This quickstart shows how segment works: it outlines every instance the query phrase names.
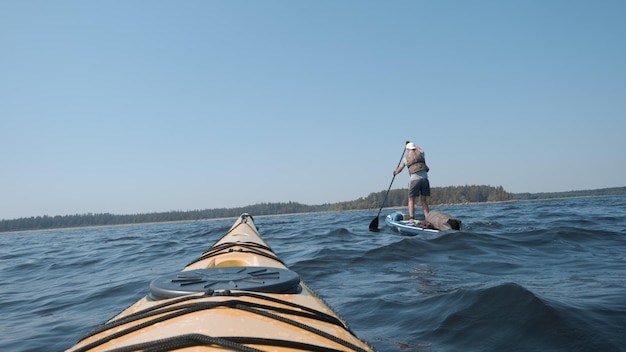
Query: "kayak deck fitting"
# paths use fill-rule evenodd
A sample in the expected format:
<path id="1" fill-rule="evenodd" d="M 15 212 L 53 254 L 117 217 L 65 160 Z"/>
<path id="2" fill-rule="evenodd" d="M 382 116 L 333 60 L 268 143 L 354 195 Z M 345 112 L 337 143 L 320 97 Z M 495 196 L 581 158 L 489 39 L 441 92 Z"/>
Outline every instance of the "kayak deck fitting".
<path id="1" fill-rule="evenodd" d="M 260 236 L 251 215 L 243 213 L 227 233 L 198 258 L 190 263 L 180 272 L 162 276 L 151 282 L 149 294 L 85 336 L 68 351 L 169 351 L 173 350 L 196 351 L 299 351 L 373 351 L 372 347 L 357 337 L 349 328 L 344 320 L 326 304 L 292 271 L 280 260 Z"/>

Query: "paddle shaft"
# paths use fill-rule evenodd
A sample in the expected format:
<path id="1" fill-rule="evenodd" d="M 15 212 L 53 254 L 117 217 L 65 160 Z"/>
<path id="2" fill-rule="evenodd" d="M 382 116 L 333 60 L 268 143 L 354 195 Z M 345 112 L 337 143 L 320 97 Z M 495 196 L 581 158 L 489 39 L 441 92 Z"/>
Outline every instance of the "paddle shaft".
<path id="1" fill-rule="evenodd" d="M 391 181 L 389 186 L 382 203 L 378 213 L 377 218 L 379 217 L 383 207 L 386 201 L 387 197 L 396 175 L 394 171 L 394 174 Z M 400 165 L 404 156 L 406 149 L 402 151 L 403 152 L 397 167 L 396 166 L 396 170 Z"/>
<path id="2" fill-rule="evenodd" d="M 384 198 L 377 215 L 375 219 L 371 222 L 369 227 L 370 231 L 378 231 L 378 220 L 383 207 L 387 198 L 387 197 L 396 175 L 394 171 L 394 174 Z M 400 165 L 402 162 L 406 150 L 406 146 L 403 150 L 402 155 L 400 159 L 396 168 L 397 169 Z M 409 143 L 409 141 L 407 141 L 405 145 Z"/>

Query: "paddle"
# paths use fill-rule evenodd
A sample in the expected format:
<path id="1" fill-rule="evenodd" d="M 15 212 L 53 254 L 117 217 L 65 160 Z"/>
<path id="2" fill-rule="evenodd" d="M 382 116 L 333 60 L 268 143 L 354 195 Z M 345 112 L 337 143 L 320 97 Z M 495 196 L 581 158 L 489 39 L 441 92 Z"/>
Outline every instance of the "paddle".
<path id="1" fill-rule="evenodd" d="M 391 187 L 395 178 L 395 173 L 392 178 L 391 182 L 386 193 L 383 201 L 377 215 L 371 222 L 369 226 L 369 231 L 374 232 L 379 232 L 379 217 L 387 197 Z M 403 151 L 403 152 L 397 167 L 395 168 L 399 167 L 399 166 L 403 159 L 406 149 L 406 147 Z M 407 141 L 405 145 L 411 142 Z"/>

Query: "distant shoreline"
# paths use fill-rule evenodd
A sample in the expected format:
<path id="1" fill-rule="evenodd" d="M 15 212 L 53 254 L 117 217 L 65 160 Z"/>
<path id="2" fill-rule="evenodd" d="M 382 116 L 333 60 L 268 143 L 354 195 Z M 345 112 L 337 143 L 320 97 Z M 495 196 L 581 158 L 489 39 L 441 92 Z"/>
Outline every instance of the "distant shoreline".
<path id="1" fill-rule="evenodd" d="M 224 220 L 235 219 L 239 216 L 228 216 L 224 217 L 199 219 L 163 221 L 157 221 L 133 223 L 102 225 L 94 225 L 59 227 L 5 231 L 0 231 L 0 235 L 29 232 L 38 233 L 36 232 L 54 231 L 81 230 L 99 228 L 110 228 L 128 226 L 140 226 L 162 224 L 185 223 L 198 222 L 219 221 Z M 440 206 L 455 206 L 470 205 L 489 204 L 508 203 L 523 202 L 542 201 L 568 199 L 587 198 L 619 197 L 626 196 L 626 194 L 610 194 L 606 195 L 591 195 L 569 196 L 547 198 L 527 199 L 517 199 L 502 201 L 473 202 L 446 204 L 438 204 L 430 207 L 433 208 Z M 286 216 L 294 216 L 312 214 L 334 213 L 355 212 L 368 211 L 368 209 L 352 209 L 354 210 L 318 211 L 314 211 L 291 213 L 272 214 L 256 215 L 251 213 L 249 214 L 256 218 Z M 406 207 L 404 204 L 399 206 L 388 206 L 380 209 L 384 210 L 394 209 Z M 378 210 L 373 209 L 369 209 L 370 210 L 378 212 Z"/>
<path id="2" fill-rule="evenodd" d="M 119 227 L 130 226 L 140 226 L 162 224 L 187 223 L 198 222 L 218 221 L 225 220 L 230 220 L 238 218 L 238 216 L 231 216 L 233 217 L 209 218 L 204 219 L 184 220 L 158 221 L 139 223 L 116 224 L 106 225 L 91 225 L 72 227 L 62 227 L 54 228 L 36 229 L 28 230 L 0 231 L 0 235 L 16 233 L 54 231 L 79 230 L 99 228 Z M 366 211 L 364 210 L 346 210 L 344 211 L 330 211 L 310 212 L 275 214 L 256 215 L 250 214 L 255 218 L 286 216 L 294 216 L 312 214 L 319 214 L 337 212 L 349 212 Z M 384 209 L 397 208 L 395 207 L 389 207 Z"/>

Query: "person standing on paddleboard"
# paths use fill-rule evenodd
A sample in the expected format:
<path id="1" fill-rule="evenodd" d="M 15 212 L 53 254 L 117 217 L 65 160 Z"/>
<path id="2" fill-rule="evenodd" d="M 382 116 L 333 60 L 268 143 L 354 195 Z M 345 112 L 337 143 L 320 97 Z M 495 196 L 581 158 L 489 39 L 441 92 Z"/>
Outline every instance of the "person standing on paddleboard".
<path id="1" fill-rule="evenodd" d="M 419 147 L 415 146 L 411 141 L 406 144 L 406 154 L 399 166 L 393 171 L 394 176 L 398 174 L 407 166 L 410 175 L 408 197 L 408 208 L 410 220 L 414 222 L 414 210 L 415 198 L 419 197 L 420 202 L 423 209 L 424 216 L 427 217 L 429 210 L 426 196 L 430 196 L 430 186 L 428 178 L 428 174 L 429 169 L 426 164 L 424 151 Z"/>

